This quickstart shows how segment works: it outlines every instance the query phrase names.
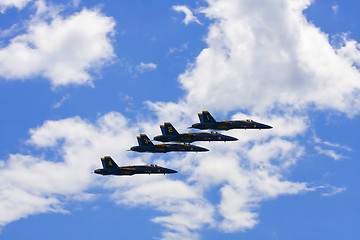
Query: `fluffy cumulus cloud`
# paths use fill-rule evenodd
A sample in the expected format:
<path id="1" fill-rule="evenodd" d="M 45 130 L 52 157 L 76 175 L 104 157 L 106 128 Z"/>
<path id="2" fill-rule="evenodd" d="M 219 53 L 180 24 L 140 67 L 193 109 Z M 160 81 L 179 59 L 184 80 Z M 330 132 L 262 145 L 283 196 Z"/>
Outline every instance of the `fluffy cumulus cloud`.
<path id="1" fill-rule="evenodd" d="M 328 36 L 306 20 L 302 12 L 310 4 L 310 0 L 275 1 L 235 1 L 231 0 L 217 1 L 210 0 L 207 7 L 202 10 L 208 18 L 213 19 L 215 23 L 210 26 L 207 38 L 208 48 L 204 49 L 198 57 L 193 67 L 180 77 L 183 87 L 187 92 L 186 101 L 200 104 L 204 107 L 226 112 L 235 109 L 241 109 L 264 112 L 275 108 L 288 106 L 292 109 L 302 109 L 310 105 L 320 109 L 335 109 L 350 115 L 359 113 L 359 100 L 360 76 L 359 71 L 348 62 L 357 59 L 357 54 L 350 54 L 346 52 L 355 49 L 356 44 L 349 42 L 340 54 L 335 51 L 329 42 Z M 210 94 L 218 96 L 209 98 Z"/>
<path id="2" fill-rule="evenodd" d="M 50 9 L 47 9 L 53 13 L 45 14 L 47 10 L 46 5 L 38 3 L 38 13 L 29 24 L 26 34 L 19 35 L 10 40 L 8 45 L 0 49 L 0 76 L 9 80 L 18 79 L 28 79 L 36 76 L 40 76 L 50 80 L 52 85 L 56 86 L 72 84 L 92 84 L 91 70 L 97 69 L 114 57 L 113 48 L 111 44 L 111 36 L 114 32 L 115 21 L 111 18 L 103 15 L 96 9 L 91 10 L 87 9 L 64 18 Z M 52 14 L 50 22 L 47 18 L 42 16 Z"/>

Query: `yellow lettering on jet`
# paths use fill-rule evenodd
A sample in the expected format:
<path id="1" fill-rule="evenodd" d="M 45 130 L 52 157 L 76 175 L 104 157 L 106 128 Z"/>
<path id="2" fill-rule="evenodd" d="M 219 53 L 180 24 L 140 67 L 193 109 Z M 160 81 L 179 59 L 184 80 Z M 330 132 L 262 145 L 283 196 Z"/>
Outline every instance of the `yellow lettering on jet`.
<path id="1" fill-rule="evenodd" d="M 172 127 L 168 127 L 168 131 L 170 132 L 174 132 L 172 130 Z"/>
<path id="2" fill-rule="evenodd" d="M 110 161 L 109 160 L 109 165 L 112 166 L 112 162 Z"/>

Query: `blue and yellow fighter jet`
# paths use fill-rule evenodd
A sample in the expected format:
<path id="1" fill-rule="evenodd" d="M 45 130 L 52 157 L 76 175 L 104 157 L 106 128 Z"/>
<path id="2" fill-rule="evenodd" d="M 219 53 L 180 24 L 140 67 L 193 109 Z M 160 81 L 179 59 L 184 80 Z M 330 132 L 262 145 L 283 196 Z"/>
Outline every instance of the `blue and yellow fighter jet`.
<path id="1" fill-rule="evenodd" d="M 206 129 L 220 130 L 241 129 L 271 129 L 272 127 L 268 125 L 256 122 L 252 120 L 243 120 L 223 121 L 219 121 L 217 122 L 211 115 L 208 111 L 202 111 L 202 113 L 198 113 L 199 119 L 200 119 L 200 123 L 196 123 L 191 126 L 190 128 L 194 128 L 203 130 Z"/>
<path id="2" fill-rule="evenodd" d="M 154 145 L 147 136 L 146 134 L 140 134 L 140 136 L 137 136 L 137 141 L 138 139 L 139 146 L 134 146 L 130 148 L 131 151 L 144 152 L 160 153 L 164 153 L 174 151 L 182 152 L 186 151 L 197 152 L 202 152 L 209 151 L 208 149 L 188 144 L 158 144 Z"/>
<path id="3" fill-rule="evenodd" d="M 102 175 L 124 175 L 145 174 L 166 174 L 177 173 L 177 171 L 170 169 L 164 168 L 156 165 L 150 164 L 152 165 L 139 165 L 125 166 L 119 167 L 113 160 L 110 156 L 106 156 L 103 158 L 101 158 L 103 169 L 98 169 L 94 170 L 94 173 Z"/>
<path id="4" fill-rule="evenodd" d="M 233 137 L 213 132 L 207 132 L 189 133 L 185 133 L 179 134 L 178 132 L 173 126 L 170 122 L 165 122 L 164 125 L 160 125 L 161 130 L 163 135 L 159 135 L 155 137 L 154 136 L 154 140 L 164 142 L 176 142 L 191 143 L 195 141 L 225 141 L 223 142 L 230 141 L 237 141 L 238 139 Z"/>

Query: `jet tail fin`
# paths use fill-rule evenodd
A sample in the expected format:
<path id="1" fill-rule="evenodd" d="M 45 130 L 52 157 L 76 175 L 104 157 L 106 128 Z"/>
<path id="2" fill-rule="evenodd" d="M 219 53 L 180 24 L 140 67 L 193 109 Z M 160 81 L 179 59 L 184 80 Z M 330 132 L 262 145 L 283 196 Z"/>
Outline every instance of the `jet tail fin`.
<path id="1" fill-rule="evenodd" d="M 110 156 L 106 156 L 103 158 L 101 158 L 102 164 L 104 169 L 115 169 L 119 168 L 118 166 Z"/>
<path id="2" fill-rule="evenodd" d="M 179 135 L 179 133 L 177 131 L 170 122 L 166 122 L 165 124 L 164 122 L 164 130 L 163 135 Z"/>
<path id="3" fill-rule="evenodd" d="M 200 122 L 203 123 L 215 123 L 216 121 L 208 111 L 202 111 L 202 115 L 201 113 L 202 118 L 201 120 L 200 116 L 199 114 Z"/>
<path id="4" fill-rule="evenodd" d="M 147 136 L 146 134 L 140 134 L 140 136 L 137 136 L 137 141 L 138 139 L 139 146 L 145 146 L 154 145 L 151 141 Z"/>

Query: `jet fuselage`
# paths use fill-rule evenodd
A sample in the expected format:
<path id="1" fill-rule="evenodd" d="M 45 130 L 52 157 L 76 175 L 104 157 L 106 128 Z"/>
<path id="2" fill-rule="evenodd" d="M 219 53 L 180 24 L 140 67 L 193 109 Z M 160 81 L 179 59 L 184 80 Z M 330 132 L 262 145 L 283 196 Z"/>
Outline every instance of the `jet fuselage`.
<path id="1" fill-rule="evenodd" d="M 154 136 L 154 140 L 164 142 L 178 142 L 191 143 L 197 141 L 225 141 L 223 142 L 230 141 L 236 141 L 239 139 L 230 136 L 222 135 L 224 134 L 205 132 L 202 132 L 198 133 L 186 133 L 175 135 L 159 135 L 155 137 Z"/>
<path id="2" fill-rule="evenodd" d="M 202 130 L 208 129 L 219 130 L 227 130 L 225 131 L 232 129 L 271 129 L 272 127 L 268 125 L 260 123 L 250 120 L 240 120 L 236 121 L 222 121 L 211 123 L 197 123 L 193 124 L 191 128 L 194 128 Z"/>
<path id="3" fill-rule="evenodd" d="M 192 145 L 182 144 L 157 144 L 155 145 L 135 146 L 131 147 L 130 149 L 131 151 L 142 152 L 162 153 L 170 152 L 175 151 L 182 152 L 187 151 L 196 152 L 200 152 L 209 151 L 208 149 Z"/>
<path id="4" fill-rule="evenodd" d="M 177 173 L 177 171 L 155 165 L 136 165 L 132 166 L 128 166 L 120 167 L 113 169 L 98 169 L 94 170 L 94 173 L 102 175 L 124 175 L 145 174 L 166 174 Z"/>

